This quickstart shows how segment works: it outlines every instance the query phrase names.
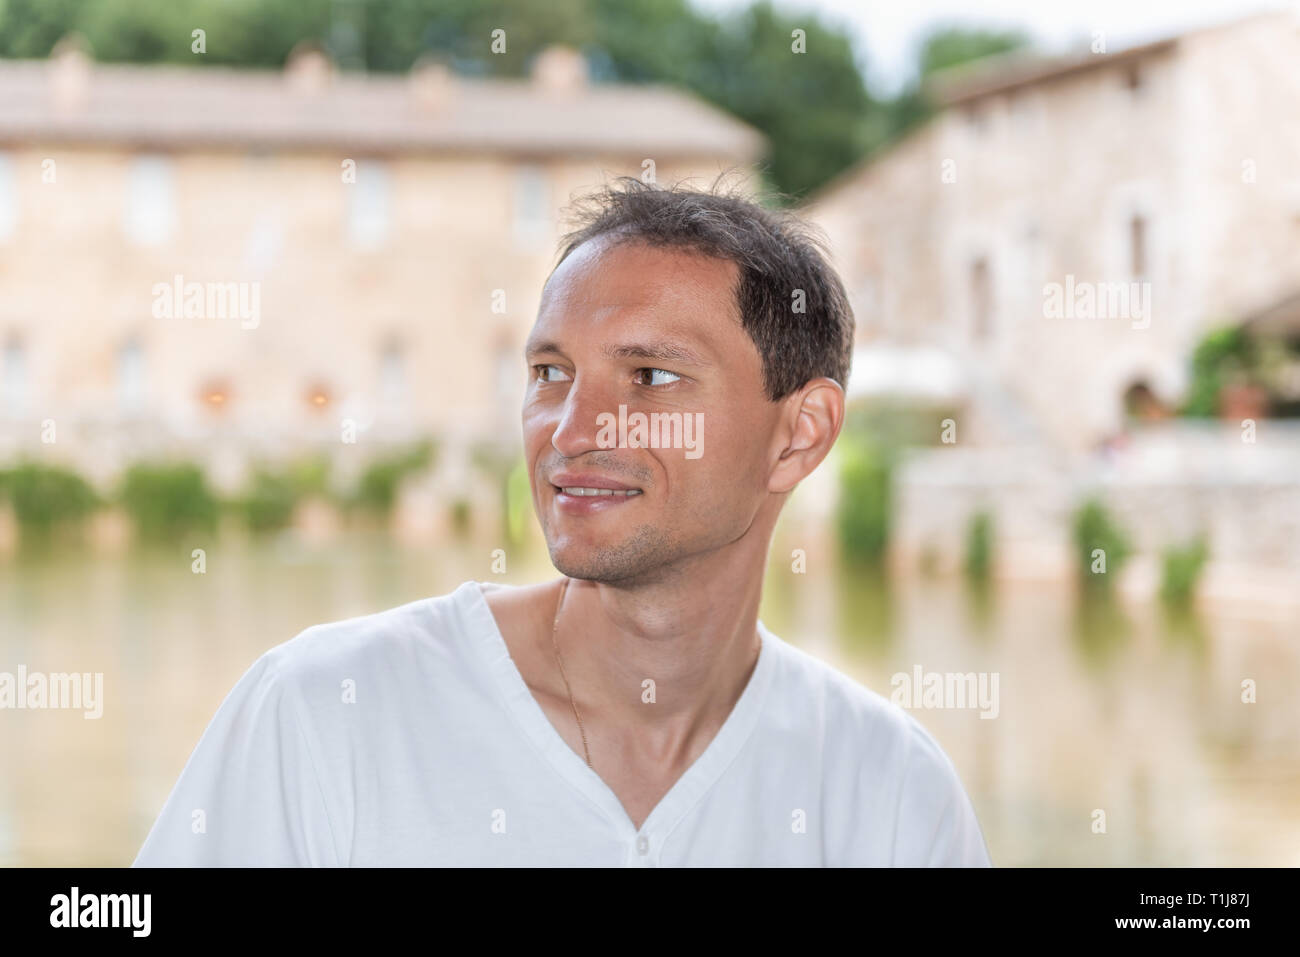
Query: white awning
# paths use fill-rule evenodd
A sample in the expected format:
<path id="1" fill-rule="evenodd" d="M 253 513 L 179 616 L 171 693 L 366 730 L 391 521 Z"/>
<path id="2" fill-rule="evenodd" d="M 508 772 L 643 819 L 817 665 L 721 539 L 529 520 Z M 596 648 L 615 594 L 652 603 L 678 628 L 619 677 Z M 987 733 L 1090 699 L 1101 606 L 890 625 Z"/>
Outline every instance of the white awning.
<path id="1" fill-rule="evenodd" d="M 897 346 L 875 345 L 855 350 L 847 394 L 849 398 L 900 398 L 924 401 L 950 401 L 964 397 L 968 391 L 967 378 L 958 360 L 945 350 L 930 346 Z"/>

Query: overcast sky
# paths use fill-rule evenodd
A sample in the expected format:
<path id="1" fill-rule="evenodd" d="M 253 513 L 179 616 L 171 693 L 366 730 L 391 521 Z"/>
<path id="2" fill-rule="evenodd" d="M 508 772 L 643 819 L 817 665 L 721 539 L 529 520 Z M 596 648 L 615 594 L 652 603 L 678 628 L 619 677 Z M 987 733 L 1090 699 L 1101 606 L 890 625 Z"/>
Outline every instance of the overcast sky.
<path id="1" fill-rule="evenodd" d="M 773 0 L 776 7 L 793 12 L 809 10 L 819 13 L 822 20 L 844 24 L 855 39 L 857 51 L 874 89 L 889 94 L 909 78 L 916 45 L 930 26 L 950 22 L 987 28 L 1024 27 L 1038 47 L 1048 52 L 1062 51 L 1098 30 L 1105 32 L 1108 51 L 1201 26 L 1236 19 L 1254 12 L 1278 9 L 1300 10 L 1300 0 L 1088 0 L 911 0 Z M 749 0 L 693 0 L 698 9 L 719 12 L 746 5 Z"/>

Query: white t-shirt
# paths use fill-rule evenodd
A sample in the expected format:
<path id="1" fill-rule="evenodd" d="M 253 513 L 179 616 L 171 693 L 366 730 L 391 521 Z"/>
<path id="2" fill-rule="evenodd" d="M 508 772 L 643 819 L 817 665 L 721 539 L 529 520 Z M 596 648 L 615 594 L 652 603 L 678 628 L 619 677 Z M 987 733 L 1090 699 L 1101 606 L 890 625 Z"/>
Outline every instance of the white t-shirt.
<path id="1" fill-rule="evenodd" d="M 947 755 L 911 715 L 760 626 L 761 653 L 746 687 L 720 731 L 637 830 L 611 789 L 562 738 L 525 685 L 481 590 L 500 586 L 470 581 L 447 596 L 425 599 L 369 616 L 314 627 L 263 654 L 235 685 L 204 732 L 135 861 L 135 866 L 497 866 L 991 866 L 972 806 Z"/>

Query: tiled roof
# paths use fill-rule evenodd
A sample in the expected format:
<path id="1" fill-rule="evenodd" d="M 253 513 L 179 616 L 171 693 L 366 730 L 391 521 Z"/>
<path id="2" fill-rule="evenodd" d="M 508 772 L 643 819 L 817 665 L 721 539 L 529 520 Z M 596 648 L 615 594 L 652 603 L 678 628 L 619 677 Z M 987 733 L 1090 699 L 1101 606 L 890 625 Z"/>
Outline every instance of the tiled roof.
<path id="1" fill-rule="evenodd" d="M 1077 74 L 1137 60 L 1174 49 L 1178 38 L 1170 38 L 1101 55 L 1086 52 L 1054 57 L 1044 57 L 1016 52 L 984 59 L 939 73 L 927 83 L 927 87 L 939 105 L 950 107 L 988 96 L 1042 83 L 1072 77 Z"/>
<path id="2" fill-rule="evenodd" d="M 1271 21 L 1280 29 L 1296 29 L 1295 16 L 1289 12 L 1268 10 L 1186 30 L 1179 33 L 1104 54 L 1084 50 L 1059 56 L 1043 56 L 1021 51 L 1015 51 L 970 62 L 934 74 L 926 83 L 929 94 L 941 106 L 952 107 L 991 95 L 1006 93 L 1024 87 L 1070 78 L 1082 73 L 1173 51 L 1182 40 L 1200 35 L 1230 31 L 1243 25 Z"/>
<path id="3" fill-rule="evenodd" d="M 280 72 L 223 68 L 96 64 L 75 53 L 38 61 L 0 60 L 0 142 L 22 141 L 145 144 L 164 148 L 223 147 L 342 147 L 380 151 L 451 151 L 482 150 L 519 153 L 608 152 L 655 156 L 723 156 L 750 163 L 763 151 L 763 135 L 736 118 L 684 92 L 670 87 L 579 83 L 558 85 L 532 80 L 466 79 L 428 68 L 402 76 L 329 72 L 326 79 Z"/>

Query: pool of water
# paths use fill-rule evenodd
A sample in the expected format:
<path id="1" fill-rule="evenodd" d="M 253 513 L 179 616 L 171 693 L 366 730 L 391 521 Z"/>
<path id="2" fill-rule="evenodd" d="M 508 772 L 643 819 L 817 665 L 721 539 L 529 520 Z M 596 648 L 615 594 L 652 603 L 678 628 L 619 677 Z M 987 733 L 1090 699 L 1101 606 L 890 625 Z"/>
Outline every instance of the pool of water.
<path id="1" fill-rule="evenodd" d="M 996 865 L 1299 865 L 1300 856 L 1300 628 L 1285 613 L 1169 615 L 1159 607 L 1077 598 L 1067 584 L 1003 585 L 976 591 L 959 579 L 893 578 L 838 567 L 825 556 L 810 557 L 807 572 L 795 572 L 776 547 L 761 611 L 767 626 L 888 697 L 904 674 L 982 674 L 996 690 L 996 708 L 927 706 L 914 700 L 912 711 L 945 747 L 973 799 Z M 290 538 L 211 545 L 203 574 L 195 574 L 189 546 L 111 556 L 73 548 L 0 560 L 0 671 L 102 672 L 103 716 L 89 721 L 77 710 L 0 710 L 0 865 L 129 865 L 209 718 L 234 683 L 260 653 L 315 623 L 363 614 L 452 589 L 468 578 L 524 583 L 552 575 L 543 550 L 513 560 L 509 574 L 492 573 L 492 544 L 461 543 L 443 548 L 405 548 L 378 537 L 357 536 L 326 546 L 305 546 Z M 1243 702 L 1243 682 L 1254 682 L 1255 701 Z"/>

